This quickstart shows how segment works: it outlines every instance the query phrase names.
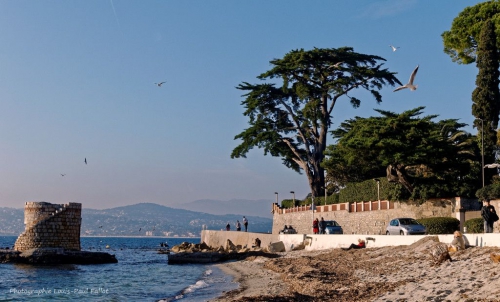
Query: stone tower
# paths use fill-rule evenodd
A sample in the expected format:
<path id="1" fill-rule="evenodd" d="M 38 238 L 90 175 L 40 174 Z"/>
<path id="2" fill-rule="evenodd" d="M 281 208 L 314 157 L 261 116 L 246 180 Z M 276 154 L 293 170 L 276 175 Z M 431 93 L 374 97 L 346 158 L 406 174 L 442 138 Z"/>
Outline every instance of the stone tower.
<path id="1" fill-rule="evenodd" d="M 81 218 L 81 203 L 57 204 L 53 204 L 45 202 L 26 202 L 24 218 L 25 230 L 17 239 L 13 248 L 18 251 L 23 251 L 34 248 L 62 248 L 70 250 L 81 250 L 80 240 Z"/>

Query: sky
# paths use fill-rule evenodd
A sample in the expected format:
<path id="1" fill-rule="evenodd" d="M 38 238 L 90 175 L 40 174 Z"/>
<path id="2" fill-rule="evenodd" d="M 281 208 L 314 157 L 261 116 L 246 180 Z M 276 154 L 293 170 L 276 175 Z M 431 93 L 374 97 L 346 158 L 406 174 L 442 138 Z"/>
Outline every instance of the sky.
<path id="1" fill-rule="evenodd" d="M 291 190 L 302 200 L 310 191 L 306 177 L 286 168 L 279 157 L 264 156 L 262 149 L 253 148 L 246 158 L 230 159 L 231 152 L 240 142 L 233 138 L 249 126 L 244 113 L 242 92 L 234 88 L 243 82 L 262 83 L 256 77 L 271 68 L 270 61 L 296 49 L 353 47 L 357 52 L 386 58 L 385 67 L 394 72 L 402 83 L 406 83 L 415 66 L 420 65 L 415 81 L 419 89 L 393 92 L 394 87 L 386 86 L 381 91 L 383 101 L 379 104 L 368 94 L 358 92 L 362 106 L 354 110 L 347 99 L 340 99 L 333 112 L 333 129 L 346 119 L 379 115 L 373 109 L 387 110 L 398 113 L 425 105 L 424 115 L 440 115 L 436 120 L 455 118 L 472 126 L 471 99 L 477 73 L 476 65 L 459 65 L 443 52 L 442 32 L 450 29 L 453 19 L 466 7 L 481 2 L 460 0 L 425 1 L 409 0 L 270 1 L 198 0 L 146 1 L 124 0 L 80 0 L 70 1 L 0 0 L 0 203 L 0 207 L 22 208 L 27 201 L 44 201 L 54 203 L 79 202 L 86 208 L 103 209 L 146 202 L 170 206 L 202 199 L 227 200 L 236 199 L 273 201 L 291 197 Z M 464 129 L 475 134 L 477 130 L 469 126 Z M 389 44 L 401 47 L 393 53 Z M 160 88 L 154 83 L 166 81 Z"/>

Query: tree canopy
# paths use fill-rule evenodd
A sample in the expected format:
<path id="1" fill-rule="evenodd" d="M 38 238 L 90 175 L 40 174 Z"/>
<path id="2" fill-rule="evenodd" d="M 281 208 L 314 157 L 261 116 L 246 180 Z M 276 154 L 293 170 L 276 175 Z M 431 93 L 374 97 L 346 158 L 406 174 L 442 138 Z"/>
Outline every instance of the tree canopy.
<path id="1" fill-rule="evenodd" d="M 498 126 L 500 109 L 499 73 L 499 57 L 498 50 L 496 46 L 496 36 L 494 32 L 494 24 L 489 20 L 483 22 L 483 26 L 479 38 L 479 43 L 477 49 L 477 60 L 478 74 L 476 78 L 476 87 L 472 94 L 472 114 L 477 118 L 474 122 L 475 127 L 480 130 L 480 135 L 484 141 L 481 143 L 481 148 L 485 147 L 483 151 L 488 164 L 494 160 L 493 151 L 497 141 L 496 130 Z"/>
<path id="2" fill-rule="evenodd" d="M 329 128 L 332 124 L 334 105 L 341 99 L 349 100 L 354 109 L 359 107 L 361 102 L 353 93 L 357 88 L 369 91 L 377 103 L 383 101 L 379 91 L 384 85 L 402 85 L 394 73 L 382 68 L 385 59 L 377 56 L 357 53 L 350 47 L 323 49 L 316 48 L 306 51 L 302 49 L 289 52 L 283 58 L 270 61 L 272 68 L 256 78 L 267 82 L 259 84 L 242 83 L 236 88 L 245 91 L 245 98 L 242 104 L 246 109 L 244 113 L 249 119 L 249 127 L 236 136 L 234 140 L 243 140 L 231 153 L 232 158 L 244 157 L 253 147 L 264 148 L 264 155 L 269 154 L 276 157 L 281 157 L 283 164 L 297 172 L 306 174 L 313 196 L 323 195 L 324 171 L 320 164 L 324 158 Z"/>
<path id="3" fill-rule="evenodd" d="M 496 36 L 500 36 L 500 4 L 499 0 L 493 0 L 474 5 L 466 8 L 454 19 L 450 30 L 443 32 L 442 37 L 444 45 L 444 52 L 450 56 L 454 62 L 465 64 L 473 63 L 476 59 L 479 37 L 485 21 L 490 20 L 494 23 Z M 496 47 L 500 50 L 500 38 L 496 42 Z"/>
<path id="4" fill-rule="evenodd" d="M 438 122 L 432 121 L 438 115 L 420 116 L 424 107 L 419 107 L 399 114 L 375 109 L 383 116 L 364 118 L 359 117 L 343 122 L 339 128 L 332 131 L 333 137 L 338 141 L 327 149 L 324 165 L 327 169 L 329 178 L 341 186 L 351 182 L 358 182 L 377 177 L 387 177 L 388 181 L 398 183 L 405 188 L 409 197 L 417 199 L 431 196 L 435 197 L 452 195 L 457 196 L 472 196 L 478 187 L 479 172 L 480 166 L 477 160 L 478 152 L 473 136 L 460 129 L 466 125 L 454 119 L 442 120 Z"/>

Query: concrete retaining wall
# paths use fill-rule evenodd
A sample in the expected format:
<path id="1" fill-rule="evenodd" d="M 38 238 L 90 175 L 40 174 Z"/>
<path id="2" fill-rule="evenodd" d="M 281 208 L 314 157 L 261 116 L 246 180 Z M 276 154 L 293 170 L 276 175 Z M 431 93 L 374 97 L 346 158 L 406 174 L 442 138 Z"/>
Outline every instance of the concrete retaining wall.
<path id="1" fill-rule="evenodd" d="M 225 248 L 228 238 L 235 245 L 239 245 L 243 246 L 252 247 L 257 237 L 261 240 L 261 247 L 266 247 L 271 243 L 279 241 L 279 236 L 274 234 L 262 233 L 258 233 L 235 231 L 222 231 L 206 230 L 202 230 L 201 235 L 201 242 L 205 242 L 209 246 L 213 248 L 217 248 L 221 246 Z"/>
<path id="2" fill-rule="evenodd" d="M 305 249 L 310 251 L 336 248 L 347 247 L 361 239 L 366 240 L 368 248 L 375 247 L 410 245 L 427 236 L 434 236 L 432 235 L 394 236 L 353 234 L 345 235 L 315 235 L 295 234 L 291 235 L 285 234 L 274 235 L 270 234 L 238 232 L 214 231 L 204 230 L 202 233 L 201 241 L 212 247 L 225 246 L 227 239 L 231 240 L 236 245 L 246 245 L 250 247 L 253 243 L 252 239 L 258 238 L 262 241 L 261 246 L 266 247 L 271 243 L 282 241 L 285 247 L 286 251 L 290 251 L 295 247 L 301 244 L 305 243 Z M 491 233 L 489 234 L 464 234 L 466 245 L 483 247 L 484 246 L 495 246 L 500 247 L 500 236 Z M 453 234 L 448 235 L 437 235 L 440 242 L 449 243 L 453 240 Z M 367 238 L 371 238 L 376 240 L 367 240 Z"/>
<path id="3" fill-rule="evenodd" d="M 313 219 L 322 217 L 326 220 L 336 220 L 342 227 L 345 234 L 384 235 L 389 221 L 398 217 L 408 217 L 417 219 L 433 217 L 452 217 L 460 220 L 460 208 L 470 211 L 477 210 L 481 205 L 477 200 L 467 199 L 458 197 L 447 199 L 438 199 L 430 200 L 420 205 L 414 205 L 406 203 L 382 201 L 382 205 L 386 204 L 378 210 L 371 210 L 376 207 L 369 208 L 370 202 L 362 203 L 335 205 L 317 206 L 314 214 L 309 207 L 298 207 L 294 211 L 286 213 L 275 204 L 273 208 L 273 234 L 278 234 L 283 229 L 285 225 L 291 226 L 300 234 L 312 234 L 312 223 Z M 499 212 L 500 202 L 497 200 L 491 202 Z M 498 232 L 498 227 L 496 227 L 494 232 Z"/>

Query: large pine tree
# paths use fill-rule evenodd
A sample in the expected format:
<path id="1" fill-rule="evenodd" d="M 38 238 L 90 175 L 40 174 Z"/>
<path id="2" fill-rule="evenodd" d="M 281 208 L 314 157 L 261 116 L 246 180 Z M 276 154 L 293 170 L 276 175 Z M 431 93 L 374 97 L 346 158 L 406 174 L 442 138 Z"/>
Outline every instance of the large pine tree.
<path id="1" fill-rule="evenodd" d="M 478 131 L 478 138 L 484 137 L 484 155 L 486 163 L 490 163 L 494 161 L 493 150 L 497 141 L 496 130 L 498 126 L 500 109 L 499 76 L 499 56 L 496 41 L 495 26 L 493 22 L 489 20 L 484 22 L 478 41 L 476 62 L 479 71 L 476 80 L 476 87 L 472 94 L 472 113 L 477 119 L 473 122 Z"/>

